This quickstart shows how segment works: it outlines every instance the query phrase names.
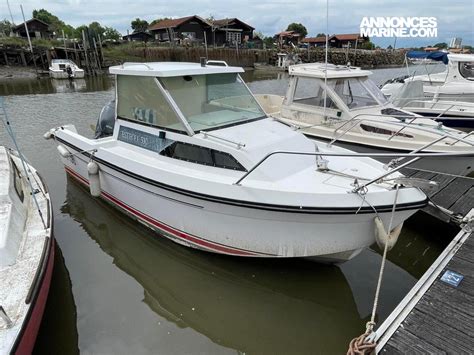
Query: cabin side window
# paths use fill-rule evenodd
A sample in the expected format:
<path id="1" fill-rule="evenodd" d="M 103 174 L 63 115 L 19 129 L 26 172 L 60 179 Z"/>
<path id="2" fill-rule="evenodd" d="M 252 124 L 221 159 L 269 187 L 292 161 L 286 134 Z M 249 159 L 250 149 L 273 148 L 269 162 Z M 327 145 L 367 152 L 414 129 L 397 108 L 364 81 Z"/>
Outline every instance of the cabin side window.
<path id="1" fill-rule="evenodd" d="M 117 89 L 118 95 L 117 112 L 118 118 L 126 119 L 161 128 L 167 130 L 186 132 L 185 127 L 175 112 L 167 102 L 154 77 L 117 75 Z"/>
<path id="2" fill-rule="evenodd" d="M 212 149 L 191 144 L 180 142 L 175 142 L 159 152 L 161 155 L 198 164 L 216 167 L 233 170 L 246 171 L 246 169 L 230 154 Z"/>
<path id="3" fill-rule="evenodd" d="M 294 103 L 307 105 L 314 106 L 324 107 L 324 90 L 319 80 L 312 79 L 308 78 L 300 77 L 297 80 L 293 101 Z M 326 107 L 329 108 L 337 109 L 336 105 L 327 94 L 326 101 Z M 330 82 L 328 82 L 328 86 L 330 86 Z"/>
<path id="4" fill-rule="evenodd" d="M 19 169 L 17 167 L 13 161 L 11 161 L 11 164 L 13 168 L 13 182 L 14 188 L 21 202 L 25 201 L 24 200 L 24 193 L 22 185 L 21 176 Z"/>
<path id="5" fill-rule="evenodd" d="M 462 76 L 466 79 L 469 80 L 474 81 L 474 62 L 460 62 L 459 65 L 459 71 Z"/>

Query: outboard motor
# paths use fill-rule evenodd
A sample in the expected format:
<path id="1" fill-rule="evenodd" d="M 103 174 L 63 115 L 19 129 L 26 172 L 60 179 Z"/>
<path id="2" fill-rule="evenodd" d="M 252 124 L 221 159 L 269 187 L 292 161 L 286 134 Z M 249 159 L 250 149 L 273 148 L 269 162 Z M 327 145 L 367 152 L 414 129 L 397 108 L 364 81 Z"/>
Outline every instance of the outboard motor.
<path id="1" fill-rule="evenodd" d="M 111 100 L 104 106 L 100 113 L 96 126 L 95 134 L 94 138 L 97 139 L 107 137 L 112 135 L 114 128 L 116 115 L 115 114 L 115 100 Z"/>

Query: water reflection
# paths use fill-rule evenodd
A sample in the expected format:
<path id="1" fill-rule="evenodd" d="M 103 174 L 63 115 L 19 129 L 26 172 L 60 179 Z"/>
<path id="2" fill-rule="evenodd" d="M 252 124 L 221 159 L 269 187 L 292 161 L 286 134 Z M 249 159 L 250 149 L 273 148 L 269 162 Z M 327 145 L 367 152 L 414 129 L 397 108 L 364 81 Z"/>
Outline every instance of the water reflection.
<path id="1" fill-rule="evenodd" d="M 78 344 L 77 314 L 68 270 L 66 268 L 63 256 L 61 250 L 56 243 L 54 266 L 52 280 L 44 314 L 34 350 L 34 354 L 79 354 Z M 60 341 L 52 341 L 51 336 L 53 336 L 57 339 L 60 338 Z"/>
<path id="2" fill-rule="evenodd" d="M 189 249 L 155 237 L 145 229 L 102 202 L 90 197 L 87 190 L 69 178 L 67 184 L 67 202 L 61 210 L 82 225 L 88 236 L 98 243 L 102 250 L 113 258 L 114 264 L 131 276 L 143 287 L 144 301 L 158 315 L 181 328 L 192 328 L 219 345 L 249 353 L 306 353 L 343 351 L 349 338 L 360 332 L 363 322 L 360 317 L 349 286 L 344 275 L 338 267 L 321 265 L 301 260 L 273 260 L 243 259 L 213 255 Z"/>
<path id="3" fill-rule="evenodd" d="M 30 78 L 10 79 L 0 80 L 0 96 L 19 95 L 40 94 L 63 93 L 82 92 L 101 91 L 110 90 L 114 85 L 112 77 L 107 75 L 99 75 L 101 76 L 87 77 L 85 79 L 63 80 L 52 79 L 48 77 L 36 78 Z"/>

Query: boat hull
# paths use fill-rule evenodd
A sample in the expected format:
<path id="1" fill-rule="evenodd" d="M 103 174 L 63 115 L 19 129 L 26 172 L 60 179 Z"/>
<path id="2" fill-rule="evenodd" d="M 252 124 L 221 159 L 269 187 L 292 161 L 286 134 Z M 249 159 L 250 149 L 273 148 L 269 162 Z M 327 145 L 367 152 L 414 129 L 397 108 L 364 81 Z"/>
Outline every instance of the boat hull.
<path id="1" fill-rule="evenodd" d="M 203 199 L 168 190 L 132 177 L 103 164 L 99 164 L 100 172 L 101 197 L 108 202 L 138 221 L 179 244 L 198 249 L 221 254 L 250 257 L 313 257 L 330 262 L 341 262 L 351 259 L 366 247 L 374 243 L 375 238 L 374 214 L 372 210 L 357 214 L 353 211 L 300 212 L 284 212 L 260 208 L 245 207 Z M 88 161 L 76 157 L 73 162 L 63 157 L 67 173 L 85 185 L 89 185 L 86 165 Z M 395 212 L 393 226 L 397 226 L 423 206 L 413 205 Z M 387 227 L 392 213 L 386 210 L 379 214 Z"/>
<path id="2" fill-rule="evenodd" d="M 55 253 L 55 241 L 53 236 L 48 243 L 50 243 L 44 262 L 40 267 L 43 271 L 43 278 L 39 281 L 36 294 L 33 297 L 30 308 L 14 347 L 12 353 L 17 354 L 31 354 L 33 350 L 39 330 L 44 312 L 49 292 L 53 272 Z"/>
<path id="3" fill-rule="evenodd" d="M 51 78 L 56 79 L 75 79 L 84 78 L 85 74 L 84 71 L 82 71 L 74 72 L 74 73 L 70 78 L 67 73 L 68 72 L 62 71 L 54 71 L 50 70 L 49 73 Z"/>
<path id="4" fill-rule="evenodd" d="M 413 113 L 432 118 L 438 122 L 442 122 L 444 126 L 455 128 L 459 128 L 466 129 L 466 128 L 473 129 L 474 127 L 474 117 L 472 112 L 464 114 L 463 116 L 462 112 L 431 112 L 420 109 L 408 109 Z M 442 118 L 436 117 L 440 115 L 444 116 Z"/>

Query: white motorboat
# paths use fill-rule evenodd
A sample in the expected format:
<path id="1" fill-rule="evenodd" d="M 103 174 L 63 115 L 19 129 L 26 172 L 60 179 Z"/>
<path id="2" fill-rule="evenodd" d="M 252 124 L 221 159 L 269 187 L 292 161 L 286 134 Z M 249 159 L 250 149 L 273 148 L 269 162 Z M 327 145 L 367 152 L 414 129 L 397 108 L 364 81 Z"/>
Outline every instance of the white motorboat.
<path id="1" fill-rule="evenodd" d="M 256 95 L 258 99 L 267 112 L 282 121 L 295 127 L 309 137 L 330 142 L 355 151 L 364 152 L 395 152 L 406 153 L 422 151 L 429 153 L 474 153 L 474 137 L 467 133 L 445 127 L 441 124 L 430 119 L 394 107 L 370 79 L 371 72 L 354 67 L 327 65 L 327 76 L 325 63 L 313 63 L 293 66 L 289 69 L 290 81 L 285 98 L 271 95 Z M 455 174 L 466 174 L 473 170 L 474 160 L 472 156 L 423 158 L 414 164 L 416 168 Z M 326 103 L 324 98 L 326 92 Z"/>
<path id="2" fill-rule="evenodd" d="M 36 170 L 27 163 L 23 164 L 17 153 L 4 147 L 0 146 L 0 354 L 31 354 L 36 340 L 47 298 L 52 275 L 54 259 L 54 240 L 52 232 L 52 215 L 51 202 L 47 188 Z M 33 195 L 29 183 L 28 178 L 32 185 Z"/>
<path id="3" fill-rule="evenodd" d="M 405 110 L 427 117 L 429 117 L 450 127 L 470 130 L 474 129 L 474 102 L 465 102 L 454 100 L 446 100 L 437 95 L 430 97 L 425 97 L 423 81 L 408 81 L 403 83 L 399 90 L 394 93 L 390 97 L 390 102 L 398 108 Z"/>
<path id="4" fill-rule="evenodd" d="M 474 128 L 474 54 L 450 54 L 442 52 L 429 53 L 412 51 L 407 53 L 407 58 L 416 56 L 445 62 L 446 70 L 440 73 L 429 73 L 421 75 L 408 75 L 387 81 L 382 88 L 382 92 L 388 97 L 393 97 L 392 102 L 397 106 L 406 110 L 426 116 L 431 116 L 448 126 Z M 419 81 L 423 87 L 420 89 L 412 87 L 408 88 L 406 84 Z"/>
<path id="5" fill-rule="evenodd" d="M 58 79 L 75 79 L 84 78 L 85 73 L 83 69 L 79 68 L 72 60 L 66 59 L 53 59 L 49 68 L 49 73 L 51 78 Z"/>
<path id="6" fill-rule="evenodd" d="M 321 157 L 322 153 L 351 154 L 344 149 L 317 144 L 277 120 L 268 118 L 240 77 L 243 68 L 193 63 L 129 63 L 109 68 L 116 77 L 116 110 L 103 109 L 113 115 L 111 125 L 98 122 L 99 132 L 94 140 L 78 133 L 73 124 L 50 129 L 44 138 L 54 138 L 67 173 L 89 187 L 92 195 L 101 197 L 133 218 L 176 242 L 190 247 L 222 254 L 251 257 L 316 257 L 325 261 L 344 261 L 353 257 L 376 240 L 374 218 L 379 217 L 387 230 L 396 227 L 427 203 L 425 194 L 417 188 L 395 185 L 402 176 L 396 172 L 388 179 L 378 178 L 386 173 L 381 163 L 369 158 Z"/>

